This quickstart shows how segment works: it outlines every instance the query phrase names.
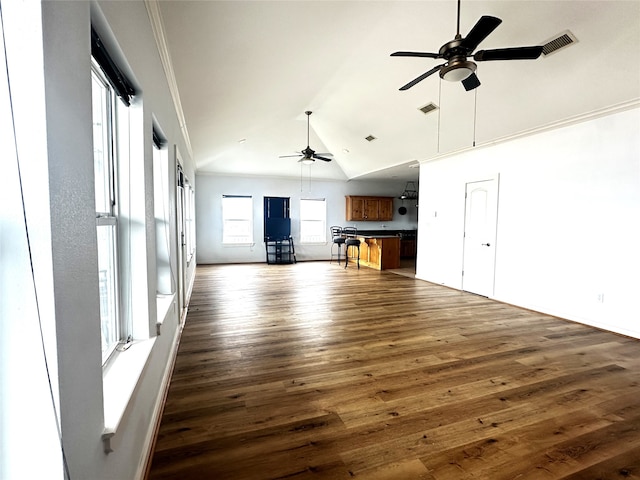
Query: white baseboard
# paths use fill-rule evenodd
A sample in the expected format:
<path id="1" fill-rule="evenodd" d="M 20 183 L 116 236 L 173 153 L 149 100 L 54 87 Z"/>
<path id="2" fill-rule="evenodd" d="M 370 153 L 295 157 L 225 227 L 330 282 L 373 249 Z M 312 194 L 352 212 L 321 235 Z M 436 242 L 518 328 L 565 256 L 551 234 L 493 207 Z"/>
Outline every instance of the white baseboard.
<path id="1" fill-rule="evenodd" d="M 175 330 L 168 362 L 164 372 L 160 390 L 154 406 L 150 424 L 145 439 L 143 450 L 143 455 L 141 455 L 135 477 L 135 480 L 145 480 L 151 464 L 156 437 L 158 432 L 170 383 L 182 332 L 182 325 L 179 324 Z"/>

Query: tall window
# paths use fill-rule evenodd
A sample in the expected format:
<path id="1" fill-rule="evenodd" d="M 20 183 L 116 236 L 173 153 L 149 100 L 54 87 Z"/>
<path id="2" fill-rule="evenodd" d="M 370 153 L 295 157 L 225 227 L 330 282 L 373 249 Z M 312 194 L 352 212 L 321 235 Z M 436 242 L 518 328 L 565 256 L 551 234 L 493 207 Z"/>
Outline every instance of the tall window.
<path id="1" fill-rule="evenodd" d="M 118 276 L 118 231 L 116 201 L 116 180 L 115 173 L 116 165 L 114 152 L 115 148 L 115 106 L 116 98 L 112 88 L 99 68 L 95 65 L 92 71 L 92 94 L 94 162 L 96 215 L 98 250 L 98 257 L 102 343 L 102 351 L 103 363 L 109 357 L 121 339 L 121 333 L 119 313 Z"/>
<path id="2" fill-rule="evenodd" d="M 223 244 L 253 244 L 253 202 L 251 196 L 241 196 L 223 195 L 222 200 L 223 234 Z"/>
<path id="3" fill-rule="evenodd" d="M 170 294 L 174 292 L 174 281 L 171 269 L 170 259 L 171 253 L 170 242 L 170 208 L 168 172 L 168 151 L 166 145 L 154 128 L 153 133 L 153 168 L 154 190 L 154 207 L 156 238 L 156 253 L 157 293 L 164 294 Z"/>
<path id="4" fill-rule="evenodd" d="M 300 243 L 322 243 L 326 242 L 326 203 L 325 199 L 300 199 Z"/>
<path id="5" fill-rule="evenodd" d="M 130 184 L 129 147 L 130 142 L 129 105 L 135 91 L 124 74 L 113 61 L 96 31 L 91 28 L 92 82 L 92 112 L 94 155 L 95 197 L 98 258 L 102 353 L 103 364 L 107 361 L 118 345 L 130 338 L 132 313 L 131 276 L 131 222 L 123 224 L 121 220 L 125 215 L 117 192 L 124 192 Z M 123 175 L 124 180 L 119 182 L 119 175 Z M 123 292 L 128 292 L 124 299 Z M 132 201 L 127 196 L 126 201 Z"/>

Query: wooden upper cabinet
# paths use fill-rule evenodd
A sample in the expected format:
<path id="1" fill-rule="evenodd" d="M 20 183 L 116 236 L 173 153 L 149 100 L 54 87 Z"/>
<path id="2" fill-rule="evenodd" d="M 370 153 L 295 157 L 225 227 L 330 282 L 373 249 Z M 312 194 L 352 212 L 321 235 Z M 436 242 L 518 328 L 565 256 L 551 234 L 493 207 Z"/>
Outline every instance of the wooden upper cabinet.
<path id="1" fill-rule="evenodd" d="M 357 197 L 347 196 L 346 209 L 346 221 L 361 221 L 365 220 L 365 214 L 364 197 Z"/>
<path id="2" fill-rule="evenodd" d="M 346 196 L 346 221 L 390 221 L 393 217 L 393 197 L 350 196 Z"/>
<path id="3" fill-rule="evenodd" d="M 393 218 L 393 197 L 380 197 L 379 200 L 378 216 L 380 221 L 391 221 Z"/>

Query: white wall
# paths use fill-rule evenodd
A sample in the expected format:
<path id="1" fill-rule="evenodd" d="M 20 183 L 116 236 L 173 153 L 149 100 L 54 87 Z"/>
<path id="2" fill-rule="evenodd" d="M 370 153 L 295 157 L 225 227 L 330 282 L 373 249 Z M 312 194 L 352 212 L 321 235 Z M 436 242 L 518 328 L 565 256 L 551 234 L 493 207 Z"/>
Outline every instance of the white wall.
<path id="1" fill-rule="evenodd" d="M 636 300 L 640 287 L 640 123 L 640 109 L 634 108 L 565 127 L 477 149 L 421 165 L 419 236 L 417 278 L 461 289 L 465 183 L 500 173 L 500 182 L 494 299 L 640 338 L 640 303 Z"/>
<path id="2" fill-rule="evenodd" d="M 113 2 L 60 1 L 54 2 L 2 2 L 4 23 L 11 26 L 7 40 L 19 150 L 23 172 L 24 198 L 35 273 L 36 303 L 14 158 L 3 155 L 3 169 L 12 188 L 2 188 L 2 203 L 13 207 L 0 215 L 1 268 L 0 315 L 0 479 L 65 478 L 61 444 L 55 422 L 59 421 L 70 479 L 139 479 L 149 450 L 154 419 L 180 328 L 177 309 L 170 310 L 162 327 L 162 335 L 155 338 L 156 309 L 155 236 L 152 179 L 151 125 L 154 118 L 171 146 L 169 164 L 175 162 L 174 143 L 180 149 L 185 173 L 194 179 L 194 169 L 176 116 L 144 2 Z M 103 403 L 103 374 L 101 354 L 93 163 L 90 68 L 90 23 L 95 23 L 109 40 L 111 51 L 122 63 L 139 91 L 132 115 L 135 131 L 144 136 L 134 150 L 135 174 L 142 182 L 135 194 L 136 220 L 142 223 L 135 237 L 136 287 L 141 308 L 136 311 L 153 346 L 111 444 L 113 453 L 105 453 L 102 437 L 105 427 Z M 5 136 L 7 104 L 2 102 L 2 146 L 11 146 L 13 138 Z M 47 359 L 45 366 L 38 318 L 42 320 Z M 193 283 L 193 267 L 189 268 L 188 287 Z M 175 194 L 171 195 L 171 208 L 175 209 Z M 21 70 L 25 64 L 30 68 L 26 75 Z"/>
<path id="3" fill-rule="evenodd" d="M 57 427 L 60 397 L 57 382 L 58 370 L 52 266 L 49 184 L 47 155 L 42 47 L 42 24 L 40 20 L 40 5 L 32 1 L 21 6 L 16 2 L 4 2 L 2 6 L 4 34 L 7 51 L 7 62 L 12 66 L 11 85 L 13 116 L 4 56 L 0 54 L 0 144 L 3 148 L 0 163 L 3 185 L 0 191 L 0 479 L 40 478 L 63 479 L 62 458 Z M 25 214 L 30 227 L 28 239 L 25 229 Z M 14 127 L 19 150 L 14 149 Z M 20 57 L 28 58 L 30 62 L 18 62 Z M 48 375 L 55 379 L 49 386 Z"/>
<path id="4" fill-rule="evenodd" d="M 369 195 L 398 197 L 405 188 L 406 182 L 390 181 L 367 182 L 363 181 L 322 181 L 303 176 L 303 180 L 295 179 L 198 175 L 196 193 L 198 264 L 265 262 L 266 258 L 263 237 L 263 196 L 289 197 L 292 235 L 298 261 L 315 260 L 326 260 L 330 258 L 330 241 L 328 228 L 333 225 L 355 225 L 358 229 L 375 230 L 394 230 L 413 229 L 417 227 L 417 212 L 415 202 L 405 201 L 408 212 L 403 216 L 398 214 L 397 210 L 403 203 L 396 198 L 394 202 L 394 216 L 391 222 L 346 222 L 345 217 L 346 200 L 344 195 Z M 222 246 L 222 212 L 221 201 L 222 195 L 252 195 L 254 210 L 254 246 Z M 327 203 L 327 239 L 329 243 L 318 245 L 302 245 L 299 240 L 299 202 L 300 198 L 325 198 Z"/>

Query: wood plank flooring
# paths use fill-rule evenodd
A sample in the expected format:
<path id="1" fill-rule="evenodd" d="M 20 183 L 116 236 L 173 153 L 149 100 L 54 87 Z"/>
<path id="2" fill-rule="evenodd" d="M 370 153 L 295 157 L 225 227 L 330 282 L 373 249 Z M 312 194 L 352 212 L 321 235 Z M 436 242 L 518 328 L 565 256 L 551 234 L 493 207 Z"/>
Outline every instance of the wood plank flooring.
<path id="1" fill-rule="evenodd" d="M 471 479 L 640 479 L 640 341 L 392 273 L 321 262 L 307 262 L 290 265 L 244 265 L 198 266 L 193 293 L 148 477 L 152 480 L 230 479 L 249 480 L 284 479 L 450 480 Z"/>

